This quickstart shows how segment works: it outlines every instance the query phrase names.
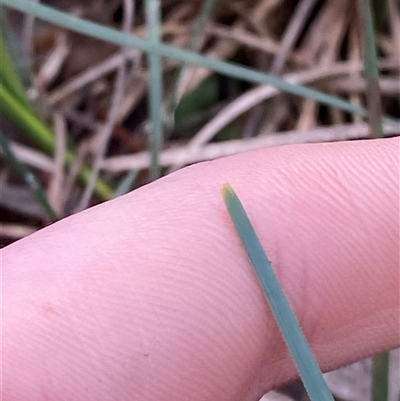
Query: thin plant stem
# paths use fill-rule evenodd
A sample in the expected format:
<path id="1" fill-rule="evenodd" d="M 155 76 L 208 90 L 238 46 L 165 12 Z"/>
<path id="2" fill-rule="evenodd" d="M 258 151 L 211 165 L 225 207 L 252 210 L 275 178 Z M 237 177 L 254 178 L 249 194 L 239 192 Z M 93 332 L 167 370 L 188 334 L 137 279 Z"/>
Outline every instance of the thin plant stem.
<path id="1" fill-rule="evenodd" d="M 37 201 L 41 205 L 51 221 L 55 221 L 58 220 L 58 216 L 50 204 L 43 188 L 39 181 L 33 172 L 21 161 L 16 156 L 8 142 L 8 140 L 2 131 L 0 131 L 0 145 L 4 154 L 9 161 L 13 166 L 21 175 L 26 183 L 32 191 Z"/>
<path id="2" fill-rule="evenodd" d="M 382 104 L 379 83 L 379 74 L 376 44 L 373 20 L 371 9 L 370 0 L 359 0 L 363 26 L 364 54 L 364 72 L 366 79 L 366 95 L 368 118 L 371 128 L 371 132 L 374 137 L 383 137 L 382 118 Z"/>
<path id="3" fill-rule="evenodd" d="M 372 401 L 384 401 L 388 400 L 389 392 L 389 367 L 390 357 L 389 352 L 384 352 L 373 357 L 373 362 L 372 385 Z"/>
<path id="4" fill-rule="evenodd" d="M 157 179 L 161 174 L 161 170 L 159 162 L 159 155 L 162 149 L 163 137 L 162 114 L 162 74 L 161 57 L 157 54 L 151 53 L 148 55 L 150 75 L 149 86 L 149 104 L 150 116 L 149 139 L 151 156 L 150 173 L 151 180 Z M 145 7 L 146 19 L 149 33 L 148 34 L 149 41 L 154 44 L 159 44 L 161 33 L 161 7 L 160 0 L 145 0 Z"/>

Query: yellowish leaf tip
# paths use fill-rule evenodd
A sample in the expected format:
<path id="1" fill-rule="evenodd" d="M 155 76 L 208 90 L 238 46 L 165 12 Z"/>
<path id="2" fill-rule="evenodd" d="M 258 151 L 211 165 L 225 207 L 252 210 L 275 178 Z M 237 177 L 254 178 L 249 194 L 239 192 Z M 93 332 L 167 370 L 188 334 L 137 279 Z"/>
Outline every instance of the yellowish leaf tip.
<path id="1" fill-rule="evenodd" d="M 222 188 L 222 194 L 225 199 L 226 199 L 227 196 L 234 194 L 234 190 L 233 189 L 229 183 L 225 183 Z"/>

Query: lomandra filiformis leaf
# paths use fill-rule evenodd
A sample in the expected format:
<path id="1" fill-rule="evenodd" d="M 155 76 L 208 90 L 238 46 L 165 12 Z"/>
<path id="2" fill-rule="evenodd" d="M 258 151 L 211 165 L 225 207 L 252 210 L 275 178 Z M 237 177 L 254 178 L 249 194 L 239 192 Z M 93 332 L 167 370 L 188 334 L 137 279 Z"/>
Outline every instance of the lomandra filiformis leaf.
<path id="1" fill-rule="evenodd" d="M 257 275 L 269 305 L 271 309 L 288 348 L 295 363 L 306 390 L 309 396 L 312 401 L 332 401 L 334 400 L 325 382 L 320 369 L 305 337 L 285 295 L 276 275 L 275 274 L 244 208 L 235 192 L 229 184 L 225 184 L 223 188 L 223 198 L 228 211 L 237 232 L 249 259 Z"/>

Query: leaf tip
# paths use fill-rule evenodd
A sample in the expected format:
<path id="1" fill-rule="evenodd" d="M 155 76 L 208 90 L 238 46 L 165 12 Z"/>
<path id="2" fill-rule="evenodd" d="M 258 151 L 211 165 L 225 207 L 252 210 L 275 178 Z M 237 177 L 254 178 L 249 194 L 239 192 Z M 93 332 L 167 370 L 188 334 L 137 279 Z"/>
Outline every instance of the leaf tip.
<path id="1" fill-rule="evenodd" d="M 222 195 L 224 199 L 225 199 L 235 193 L 232 187 L 229 183 L 225 183 L 222 188 Z"/>

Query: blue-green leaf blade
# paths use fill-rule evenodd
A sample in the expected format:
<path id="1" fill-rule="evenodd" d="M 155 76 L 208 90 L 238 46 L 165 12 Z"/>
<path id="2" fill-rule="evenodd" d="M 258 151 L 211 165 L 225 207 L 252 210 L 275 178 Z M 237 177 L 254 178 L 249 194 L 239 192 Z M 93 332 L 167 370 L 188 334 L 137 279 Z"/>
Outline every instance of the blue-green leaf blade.
<path id="1" fill-rule="evenodd" d="M 305 337 L 285 295 L 258 238 L 254 229 L 237 195 L 229 184 L 225 184 L 223 188 L 223 196 L 225 204 L 248 257 L 257 275 L 268 302 L 282 334 L 298 370 L 306 390 L 309 396 L 312 401 L 333 401 L 333 398 L 324 380 L 320 369 Z"/>

